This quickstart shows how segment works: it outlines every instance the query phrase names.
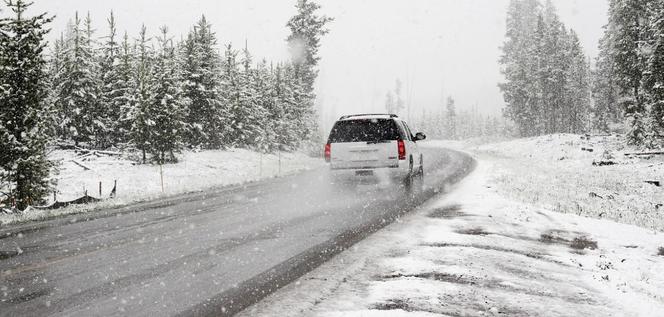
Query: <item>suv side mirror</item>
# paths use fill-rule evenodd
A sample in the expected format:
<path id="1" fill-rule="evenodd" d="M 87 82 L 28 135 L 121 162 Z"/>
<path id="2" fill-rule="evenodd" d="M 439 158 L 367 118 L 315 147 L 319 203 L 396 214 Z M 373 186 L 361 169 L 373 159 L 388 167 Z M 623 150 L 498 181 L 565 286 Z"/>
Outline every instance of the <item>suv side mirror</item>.
<path id="1" fill-rule="evenodd" d="M 426 139 L 426 135 L 424 133 L 418 132 L 417 134 L 416 132 L 415 139 L 417 141 L 421 141 Z"/>

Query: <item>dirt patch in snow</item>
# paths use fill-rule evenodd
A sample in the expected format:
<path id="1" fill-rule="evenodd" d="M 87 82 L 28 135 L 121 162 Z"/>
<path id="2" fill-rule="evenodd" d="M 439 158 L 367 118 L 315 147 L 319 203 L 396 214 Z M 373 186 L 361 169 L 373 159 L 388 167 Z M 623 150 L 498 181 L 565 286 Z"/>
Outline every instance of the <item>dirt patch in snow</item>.
<path id="1" fill-rule="evenodd" d="M 444 243 L 434 243 L 432 244 L 425 244 L 424 246 L 444 248 L 448 247 L 469 248 L 491 251 L 511 253 L 524 256 L 530 258 L 534 259 L 548 262 L 564 266 L 570 266 L 562 262 L 547 258 L 548 254 L 536 252 L 526 251 L 508 248 L 504 248 L 496 246 L 473 244 Z"/>
<path id="2" fill-rule="evenodd" d="M 593 300 L 584 296 L 572 296 L 561 294 L 551 292 L 545 289 L 535 289 L 520 287 L 505 283 L 503 280 L 492 278 L 482 278 L 464 274 L 454 274 L 439 272 L 421 272 L 423 273 L 407 274 L 398 273 L 380 276 L 378 280 L 404 279 L 412 278 L 429 280 L 463 285 L 478 286 L 484 288 L 501 290 L 514 293 L 524 294 L 541 297 L 555 297 L 567 302 L 576 303 L 594 303 Z"/>
<path id="3" fill-rule="evenodd" d="M 404 274 L 398 273 L 387 275 L 381 276 L 379 280 L 384 280 L 402 278 L 416 278 L 423 279 L 432 280 L 451 283 L 458 284 L 471 285 L 475 285 L 479 283 L 479 278 L 470 276 L 437 272 L 422 272 L 424 273 L 410 274 Z M 491 281 L 492 284 L 497 281 Z"/>
<path id="4" fill-rule="evenodd" d="M 577 250 L 583 250 L 587 249 L 594 250 L 598 248 L 598 245 L 596 241 L 589 238 L 585 236 L 582 236 L 574 238 L 570 245 L 571 248 Z"/>
<path id="5" fill-rule="evenodd" d="M 539 241 L 544 243 L 551 244 L 560 244 L 569 246 L 571 249 L 579 251 L 588 249 L 590 250 L 594 250 L 598 248 L 597 241 L 591 239 L 581 233 L 575 232 L 574 233 L 560 230 L 551 230 L 547 232 L 542 234 Z M 577 235 L 570 239 L 568 235 Z"/>
<path id="6" fill-rule="evenodd" d="M 379 310 L 402 310 L 408 312 L 421 311 L 413 306 L 409 299 L 389 299 L 384 302 L 375 304 L 372 307 L 372 309 Z"/>
<path id="7" fill-rule="evenodd" d="M 476 228 L 459 229 L 455 231 L 457 233 L 467 235 L 474 235 L 485 236 L 491 234 L 491 233 L 484 230 L 483 228 L 479 227 L 474 227 Z"/>
<path id="8" fill-rule="evenodd" d="M 470 216 L 462 211 L 461 213 L 462 205 L 451 205 L 443 207 L 434 209 L 431 213 L 428 214 L 428 217 L 432 218 L 451 219 L 461 217 L 465 217 Z"/>

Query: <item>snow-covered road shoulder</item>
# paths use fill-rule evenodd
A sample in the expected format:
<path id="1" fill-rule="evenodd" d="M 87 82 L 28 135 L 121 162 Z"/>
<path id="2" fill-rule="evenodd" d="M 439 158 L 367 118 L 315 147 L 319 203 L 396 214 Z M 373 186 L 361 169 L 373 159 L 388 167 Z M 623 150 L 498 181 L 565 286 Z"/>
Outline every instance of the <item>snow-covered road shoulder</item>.
<path id="1" fill-rule="evenodd" d="M 425 316 L 437 314 L 456 316 L 486 316 L 497 315 L 520 316 L 656 316 L 664 310 L 664 278 L 659 271 L 664 265 L 664 257 L 658 254 L 658 248 L 664 246 L 664 235 L 635 226 L 550 211 L 506 198 L 495 187 L 492 162 L 480 162 L 478 169 L 451 194 L 422 206 L 419 210 L 363 241 L 244 312 L 243 316 L 379 316 L 402 315 Z"/>
<path id="2" fill-rule="evenodd" d="M 99 197 L 99 187 L 102 183 L 101 198 L 108 198 L 112 188 L 117 182 L 116 197 L 91 205 L 79 205 L 56 210 L 30 210 L 22 214 L 0 214 L 0 225 L 42 219 L 60 215 L 78 213 L 101 208 L 106 208 L 187 193 L 195 192 L 222 186 L 237 185 L 291 174 L 306 170 L 322 167 L 324 163 L 322 159 L 310 157 L 302 153 L 263 154 L 245 149 L 228 149 L 230 150 L 186 151 L 179 156 L 179 163 L 160 166 L 149 164 L 138 164 L 124 155 L 120 156 L 96 155 L 81 155 L 69 150 L 57 150 L 50 154 L 50 159 L 57 163 L 59 172 L 56 178 L 57 184 L 55 188 L 58 201 L 69 201 L 80 197 L 87 193 L 92 196 Z M 163 190 L 162 192 L 161 172 L 163 172 Z M 49 203 L 53 203 L 53 197 L 49 197 Z"/>

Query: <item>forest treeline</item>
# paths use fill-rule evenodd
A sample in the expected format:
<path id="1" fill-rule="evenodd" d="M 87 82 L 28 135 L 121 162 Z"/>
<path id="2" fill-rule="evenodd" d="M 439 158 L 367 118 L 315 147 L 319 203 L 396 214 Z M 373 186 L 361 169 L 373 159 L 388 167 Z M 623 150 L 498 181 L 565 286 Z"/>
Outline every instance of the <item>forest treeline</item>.
<path id="1" fill-rule="evenodd" d="M 609 21 L 605 28 L 605 33 L 599 44 L 600 51 L 592 69 L 575 32 L 569 29 L 560 21 L 552 2 L 548 0 L 543 4 L 536 0 L 512 0 L 508 8 L 506 41 L 503 47 L 503 55 L 500 61 L 506 81 L 500 85 L 506 104 L 504 115 L 513 121 L 521 137 L 564 132 L 574 133 L 591 132 L 624 132 L 629 143 L 637 146 L 654 147 L 661 146 L 664 141 L 664 1 L 636 0 L 609 0 Z"/>
<path id="2" fill-rule="evenodd" d="M 183 147 L 209 149 L 241 147 L 270 152 L 277 150 L 294 150 L 317 133 L 317 118 L 314 108 L 313 84 L 316 77 L 318 38 L 327 32 L 324 26 L 328 18 L 315 16 L 316 4 L 301 0 L 298 4 L 299 13 L 287 23 L 292 33 L 287 42 L 297 58 L 287 62 L 268 63 L 264 60 L 256 62 L 247 47 L 237 49 L 231 44 L 223 45 L 223 54 L 218 51 L 217 39 L 212 26 L 203 16 L 181 41 L 175 42 L 167 27 L 163 25 L 157 38 L 149 38 L 145 25 L 134 39 L 126 33 L 119 35 L 113 14 L 108 18 L 108 30 L 101 37 L 94 32 L 89 15 L 82 20 L 77 13 L 66 31 L 54 44 L 48 71 L 51 90 L 49 101 L 57 124 L 54 133 L 58 139 L 101 149 L 112 147 L 133 147 L 143 152 L 143 161 L 149 156 L 162 163 L 175 160 L 174 153 Z"/>
<path id="3" fill-rule="evenodd" d="M 50 187 L 52 164 L 46 155 L 46 145 L 55 143 L 99 149 L 119 148 L 140 150 L 143 162 L 163 163 L 176 161 L 176 154 L 181 148 L 214 149 L 241 147 L 266 152 L 295 150 L 318 138 L 317 117 L 314 107 L 314 85 L 318 72 L 320 39 L 328 32 L 326 25 L 332 19 L 317 13 L 320 6 L 311 0 L 296 0 L 296 14 L 285 24 L 291 32 L 286 41 L 291 54 L 291 60 L 274 62 L 255 61 L 246 45 L 239 49 L 230 44 L 224 45 L 221 53 L 212 25 L 203 16 L 180 41 L 176 41 L 166 25 L 160 28 L 157 37 L 150 37 L 145 25 L 134 35 L 119 32 L 112 12 L 107 19 L 107 30 L 98 33 L 94 30 L 91 17 L 74 14 L 67 28 L 50 47 L 45 39 L 53 17 L 47 13 L 31 16 L 27 12 L 32 3 L 24 0 L 3 0 L 4 6 L 0 6 L 0 160 L 0 206 L 7 202 L 21 209 L 42 201 Z"/>

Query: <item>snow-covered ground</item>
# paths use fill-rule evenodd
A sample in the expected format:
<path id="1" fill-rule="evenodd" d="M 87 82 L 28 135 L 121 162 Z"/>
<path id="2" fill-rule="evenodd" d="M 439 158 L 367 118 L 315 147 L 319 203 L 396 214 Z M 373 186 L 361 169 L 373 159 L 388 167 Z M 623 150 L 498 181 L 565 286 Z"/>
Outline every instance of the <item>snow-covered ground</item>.
<path id="1" fill-rule="evenodd" d="M 578 137 L 565 135 L 482 146 L 477 170 L 450 194 L 429 203 L 358 244 L 243 312 L 241 316 L 400 316 L 655 316 L 664 315 L 664 277 L 661 273 L 664 264 L 664 233 L 648 228 L 652 222 L 641 223 L 642 227 L 551 210 L 540 200 L 530 201 L 514 191 L 513 183 L 526 185 L 529 178 L 540 178 L 528 173 L 543 172 L 542 180 L 553 176 L 553 188 L 535 183 L 527 191 L 551 199 L 540 191 L 563 190 L 558 196 L 561 208 L 569 204 L 569 199 L 579 199 L 592 189 L 601 195 L 600 189 L 616 187 L 622 176 L 624 194 L 614 206 L 623 207 L 631 200 L 636 202 L 658 198 L 648 186 L 639 200 L 636 181 L 641 176 L 658 176 L 640 168 L 662 167 L 654 160 L 647 164 L 629 160 L 613 167 L 618 175 L 611 175 L 605 167 L 593 171 L 592 156 L 575 153 Z M 579 176 L 610 174 L 604 179 L 563 181 L 575 167 Z M 570 165 L 551 163 L 564 156 Z M 505 165 L 511 161 L 518 165 L 509 170 Z M 522 176 L 511 175 L 521 168 Z M 547 166 L 526 166 L 547 162 Z M 622 170 L 633 170 L 633 176 Z"/>
<path id="2" fill-rule="evenodd" d="M 625 147 L 623 138 L 616 136 L 585 137 L 569 134 L 559 134 L 470 147 L 470 151 L 477 154 L 479 158 L 495 162 L 491 177 L 503 194 L 523 202 L 530 203 L 555 211 L 599 218 L 608 218 L 622 223 L 633 224 L 653 229 L 664 230 L 664 187 L 655 186 L 646 181 L 658 181 L 664 186 L 664 156 L 624 156 L 639 150 Z M 616 165 L 601 165 L 607 163 Z"/>
<path id="3" fill-rule="evenodd" d="M 324 164 L 321 159 L 313 158 L 301 153 L 282 153 L 280 159 L 278 155 L 260 153 L 242 149 L 220 151 L 185 152 L 178 156 L 179 163 L 162 165 L 164 186 L 162 192 L 160 168 L 158 165 L 141 165 L 123 156 L 105 155 L 92 155 L 82 158 L 73 151 L 56 150 L 49 157 L 58 163 L 60 171 L 57 177 L 57 201 L 68 201 L 81 197 L 87 192 L 90 196 L 99 197 L 99 183 L 102 182 L 102 197 L 107 198 L 117 180 L 116 197 L 97 204 L 73 206 L 58 210 L 46 211 L 32 209 L 22 214 L 0 214 L 0 223 L 4 224 L 37 219 L 55 215 L 82 212 L 97 208 L 126 204 L 178 194 L 203 190 L 214 187 L 240 184 L 275 177 L 292 174 L 299 171 L 318 167 Z M 89 171 L 71 160 L 75 160 L 89 168 Z M 49 197 L 49 203 L 53 201 L 53 197 Z"/>

